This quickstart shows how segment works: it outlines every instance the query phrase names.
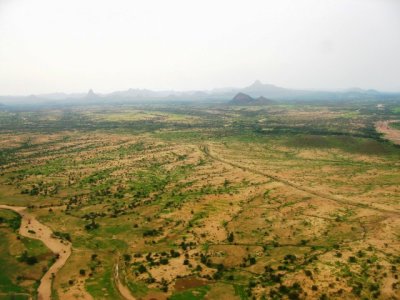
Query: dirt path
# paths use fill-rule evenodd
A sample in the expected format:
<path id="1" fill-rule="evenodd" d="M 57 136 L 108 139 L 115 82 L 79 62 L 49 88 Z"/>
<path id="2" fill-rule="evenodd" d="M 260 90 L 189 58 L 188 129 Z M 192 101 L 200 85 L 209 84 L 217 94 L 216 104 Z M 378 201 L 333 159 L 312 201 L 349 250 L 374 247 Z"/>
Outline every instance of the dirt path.
<path id="1" fill-rule="evenodd" d="M 132 296 L 132 295 L 127 287 L 120 281 L 119 276 L 119 267 L 118 262 L 115 266 L 115 270 L 114 277 L 117 288 L 122 297 L 128 300 L 136 300 L 136 298 Z"/>
<path id="2" fill-rule="evenodd" d="M 51 299 L 51 294 L 52 278 L 63 266 L 65 264 L 71 253 L 71 244 L 65 241 L 52 237 L 53 232 L 50 228 L 37 221 L 33 215 L 26 211 L 26 207 L 20 207 L 4 205 L 0 205 L 0 209 L 6 209 L 13 210 L 22 216 L 19 233 L 23 236 L 30 238 L 41 240 L 52 252 L 59 255 L 59 257 L 43 276 L 38 287 L 38 300 L 46 300 Z"/>
<path id="3" fill-rule="evenodd" d="M 379 212 L 398 217 L 400 213 L 399 211 L 391 210 L 375 207 L 374 206 L 355 202 L 332 195 L 326 193 L 318 192 L 300 185 L 294 183 L 283 179 L 277 176 L 243 166 L 235 162 L 233 162 L 223 159 L 212 153 L 208 145 L 203 145 L 199 148 L 204 154 L 210 158 L 240 169 L 256 174 L 261 175 L 299 190 L 315 196 L 343 204 L 355 207 L 374 210 Z"/>
<path id="4" fill-rule="evenodd" d="M 392 120 L 388 121 L 380 121 L 375 123 L 375 127 L 378 132 L 384 134 L 385 138 L 391 141 L 395 144 L 400 145 L 400 130 L 394 129 L 390 127 L 390 123 L 400 122 L 400 120 Z"/>

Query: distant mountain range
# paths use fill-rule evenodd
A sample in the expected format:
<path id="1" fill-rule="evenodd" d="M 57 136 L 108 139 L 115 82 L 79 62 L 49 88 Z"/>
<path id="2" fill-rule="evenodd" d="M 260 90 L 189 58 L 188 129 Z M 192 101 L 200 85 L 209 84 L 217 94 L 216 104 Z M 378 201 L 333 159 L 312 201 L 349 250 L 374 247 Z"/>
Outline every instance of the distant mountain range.
<path id="1" fill-rule="evenodd" d="M 239 93 L 245 94 L 252 98 L 258 98 L 257 102 L 270 101 L 295 100 L 311 101 L 318 100 L 334 100 L 381 99 L 390 98 L 394 96 L 400 97 L 400 93 L 392 93 L 382 92 L 370 89 L 366 90 L 358 88 L 353 88 L 344 90 L 332 91 L 304 90 L 283 88 L 270 84 L 264 84 L 258 80 L 249 86 L 242 88 L 224 88 L 202 91 L 176 91 L 172 90 L 156 91 L 145 89 L 130 89 L 123 91 L 117 91 L 107 94 L 97 94 L 91 89 L 86 93 L 76 93 L 72 94 L 60 93 L 45 94 L 25 96 L 0 96 L 0 102 L 7 105 L 20 104 L 72 104 L 76 103 L 81 104 L 107 103 L 111 104 L 116 103 L 142 102 L 153 101 L 197 101 L 228 102 Z"/>

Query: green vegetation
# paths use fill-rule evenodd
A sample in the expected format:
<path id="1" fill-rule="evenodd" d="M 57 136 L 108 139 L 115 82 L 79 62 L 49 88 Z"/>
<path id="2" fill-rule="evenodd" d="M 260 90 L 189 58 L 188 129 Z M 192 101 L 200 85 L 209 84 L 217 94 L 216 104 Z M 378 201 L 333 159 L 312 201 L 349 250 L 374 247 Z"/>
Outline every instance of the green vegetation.
<path id="1" fill-rule="evenodd" d="M 0 295 L 5 294 L 12 295 L 13 299 L 28 299 L 34 292 L 37 287 L 37 283 L 43 274 L 43 269 L 47 266 L 51 259 L 52 255 L 46 247 L 40 241 L 18 236 L 17 231 L 20 226 L 21 219 L 19 215 L 13 211 L 0 209 L 0 263 L 1 267 L 0 278 Z"/>
<path id="2" fill-rule="evenodd" d="M 93 298 L 98 299 L 119 299 L 120 297 L 116 288 L 114 284 L 113 277 L 113 271 L 111 266 L 105 266 L 101 272 L 96 272 L 95 275 L 86 282 L 86 287 L 88 291 L 92 296 Z"/>
<path id="3" fill-rule="evenodd" d="M 395 123 L 391 123 L 390 126 L 395 129 L 399 129 L 400 131 L 400 122 L 393 122 Z"/>
<path id="4" fill-rule="evenodd" d="M 297 299 L 398 298 L 400 291 L 399 226 L 397 220 L 399 213 L 400 149 L 375 130 L 375 122 L 397 119 L 399 103 L 391 99 L 379 110 L 373 100 L 338 102 L 291 103 L 252 107 L 231 107 L 221 104 L 170 104 L 95 106 L 9 111 L 0 111 L 0 203 L 30 206 L 29 211 L 50 228 L 58 242 L 72 242 L 73 253 L 67 263 L 54 277 L 52 290 L 60 300 L 87 291 L 94 299 L 122 299 L 115 278 L 115 266 L 119 265 L 120 282 L 136 297 L 180 299 L 198 299 L 227 297 L 245 299 Z M 17 296 L 34 295 L 41 275 L 55 258 L 41 242 L 19 236 L 20 217 L 11 211 L 0 210 L 0 264 L 6 270 L 0 274 L 0 293 L 23 293 Z M 399 128 L 398 123 L 391 123 L 392 128 Z"/>
<path id="5" fill-rule="evenodd" d="M 206 295 L 210 288 L 209 286 L 203 286 L 201 287 L 195 288 L 183 291 L 184 292 L 178 292 L 173 294 L 170 298 L 172 300 L 199 300 L 204 299 L 205 295 Z"/>
<path id="6" fill-rule="evenodd" d="M 8 227 L 15 231 L 16 231 L 20 228 L 21 222 L 21 217 L 16 213 L 12 211 L 8 210 L 4 210 L 0 209 L 0 225 Z"/>

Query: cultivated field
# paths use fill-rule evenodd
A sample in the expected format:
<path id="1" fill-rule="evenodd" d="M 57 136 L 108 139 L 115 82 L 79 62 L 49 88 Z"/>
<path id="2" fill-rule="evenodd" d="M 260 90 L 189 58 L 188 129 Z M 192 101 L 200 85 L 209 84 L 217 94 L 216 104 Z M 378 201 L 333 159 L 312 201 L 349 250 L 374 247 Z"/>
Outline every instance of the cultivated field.
<path id="1" fill-rule="evenodd" d="M 27 212 L 52 230 L 54 237 L 72 245 L 72 252 L 62 269 L 52 274 L 52 299 L 358 299 L 400 299 L 400 147 L 387 140 L 397 132 L 399 123 L 387 121 L 400 119 L 399 102 L 389 102 L 383 109 L 370 102 L 353 103 L 325 103 L 273 105 L 252 107 L 198 104 L 170 104 L 45 108 L 28 111 L 13 109 L 0 111 L 0 204 L 28 207 Z M 30 295 L 36 297 L 40 279 L 58 258 L 40 241 L 18 235 L 21 219 L 16 213 L 2 208 L 0 212 L 0 299 L 29 299 Z M 385 138 L 381 129 L 391 129 Z"/>

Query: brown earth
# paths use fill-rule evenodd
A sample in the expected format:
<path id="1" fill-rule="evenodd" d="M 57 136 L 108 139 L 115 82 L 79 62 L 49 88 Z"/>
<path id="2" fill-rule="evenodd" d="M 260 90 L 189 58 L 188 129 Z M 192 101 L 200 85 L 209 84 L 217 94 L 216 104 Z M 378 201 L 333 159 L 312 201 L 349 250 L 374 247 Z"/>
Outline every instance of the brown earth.
<path id="1" fill-rule="evenodd" d="M 51 291 L 52 279 L 63 266 L 66 262 L 71 253 L 71 245 L 70 243 L 53 237 L 53 233 L 50 228 L 37 221 L 33 215 L 26 211 L 26 207 L 17 207 L 5 205 L 0 205 L 0 209 L 7 209 L 12 210 L 20 214 L 22 218 L 19 233 L 23 236 L 30 238 L 41 240 L 53 253 L 58 255 L 58 258 L 55 262 L 47 271 L 41 280 L 38 289 L 38 300 L 44 300 L 51 299 Z"/>
<path id="2" fill-rule="evenodd" d="M 385 138 L 386 138 L 394 143 L 398 145 L 400 145 L 400 130 L 395 129 L 390 127 L 390 123 L 400 122 L 398 121 L 400 120 L 392 120 L 388 121 L 380 121 L 375 124 L 376 130 L 379 132 L 384 134 Z"/>

